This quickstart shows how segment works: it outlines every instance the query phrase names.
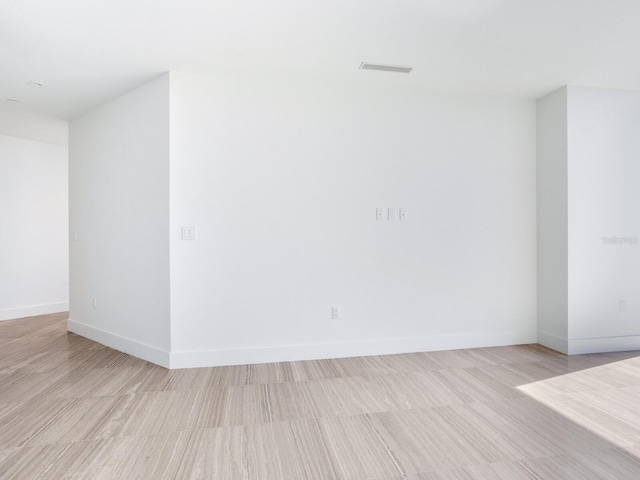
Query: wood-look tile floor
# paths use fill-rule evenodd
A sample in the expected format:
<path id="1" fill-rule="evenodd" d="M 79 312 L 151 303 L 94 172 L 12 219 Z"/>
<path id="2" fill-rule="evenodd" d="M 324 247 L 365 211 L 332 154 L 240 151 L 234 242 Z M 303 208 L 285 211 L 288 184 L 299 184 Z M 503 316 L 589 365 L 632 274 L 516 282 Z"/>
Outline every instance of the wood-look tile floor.
<path id="1" fill-rule="evenodd" d="M 67 332 L 65 314 L 0 322 L 0 479 L 110 479 L 331 480 L 616 479 L 640 479 L 640 352 L 591 355 L 567 357 L 537 345 L 533 345 L 329 360 L 169 371 Z"/>

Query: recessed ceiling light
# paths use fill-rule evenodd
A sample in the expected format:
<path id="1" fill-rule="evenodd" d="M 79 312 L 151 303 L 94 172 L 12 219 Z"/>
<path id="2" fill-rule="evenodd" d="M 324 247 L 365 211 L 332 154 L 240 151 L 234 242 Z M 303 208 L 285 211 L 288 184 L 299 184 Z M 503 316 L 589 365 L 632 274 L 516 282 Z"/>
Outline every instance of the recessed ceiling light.
<path id="1" fill-rule="evenodd" d="M 363 62 L 358 69 L 369 70 L 375 70 L 391 72 L 404 73 L 409 73 L 412 71 L 413 67 L 376 64 L 367 62 Z"/>
<path id="2" fill-rule="evenodd" d="M 5 100 L 7 101 L 5 102 L 12 103 L 20 103 L 19 100 L 10 98 Z"/>
<path id="3" fill-rule="evenodd" d="M 33 80 L 29 80 L 27 83 L 28 85 L 38 87 L 43 87 L 44 85 L 44 84 Z"/>

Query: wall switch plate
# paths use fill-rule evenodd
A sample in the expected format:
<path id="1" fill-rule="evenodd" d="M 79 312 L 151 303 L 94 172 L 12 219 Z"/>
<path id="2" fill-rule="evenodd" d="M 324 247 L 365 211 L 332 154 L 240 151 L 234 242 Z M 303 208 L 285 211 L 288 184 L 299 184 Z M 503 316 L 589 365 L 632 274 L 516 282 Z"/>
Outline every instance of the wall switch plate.
<path id="1" fill-rule="evenodd" d="M 384 219 L 384 209 L 382 208 L 376 208 L 376 220 L 379 221 L 383 221 Z"/>
<path id="2" fill-rule="evenodd" d="M 400 208 L 399 211 L 399 221 L 406 221 L 407 219 L 407 209 L 405 208 Z"/>
<path id="3" fill-rule="evenodd" d="M 183 226 L 181 230 L 181 239 L 184 240 L 196 240 L 197 238 L 197 227 L 193 226 Z"/>
<path id="4" fill-rule="evenodd" d="M 626 302 L 625 300 L 621 300 L 619 303 L 619 312 L 626 312 Z"/>
<path id="5" fill-rule="evenodd" d="M 92 297 L 92 308 L 97 308 L 97 301 L 96 297 Z"/>
<path id="6" fill-rule="evenodd" d="M 331 314 L 331 318 L 335 320 L 341 319 L 341 310 L 339 306 L 332 306 Z"/>
<path id="7" fill-rule="evenodd" d="M 395 208 L 389 208 L 388 211 L 388 220 L 391 221 L 395 221 L 396 217 L 396 212 Z"/>

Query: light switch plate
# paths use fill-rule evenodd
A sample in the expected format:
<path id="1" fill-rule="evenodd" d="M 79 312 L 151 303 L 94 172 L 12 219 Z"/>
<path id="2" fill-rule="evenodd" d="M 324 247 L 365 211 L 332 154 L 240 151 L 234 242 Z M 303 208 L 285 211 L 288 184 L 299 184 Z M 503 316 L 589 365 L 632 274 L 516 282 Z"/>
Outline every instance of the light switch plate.
<path id="1" fill-rule="evenodd" d="M 389 208 L 388 211 L 388 220 L 391 221 L 395 221 L 396 217 L 396 209 L 394 208 Z"/>

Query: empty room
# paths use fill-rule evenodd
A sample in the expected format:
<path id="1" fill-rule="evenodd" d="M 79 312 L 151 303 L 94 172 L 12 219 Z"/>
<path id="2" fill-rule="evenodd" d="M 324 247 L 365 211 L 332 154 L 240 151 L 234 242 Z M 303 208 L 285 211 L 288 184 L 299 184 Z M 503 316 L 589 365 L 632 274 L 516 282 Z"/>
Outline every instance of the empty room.
<path id="1" fill-rule="evenodd" d="M 640 3 L 636 0 L 330 0 L 314 2 L 287 0 L 0 1 L 0 480 L 44 479 L 377 480 L 636 480 L 640 478 L 640 45 Z"/>

